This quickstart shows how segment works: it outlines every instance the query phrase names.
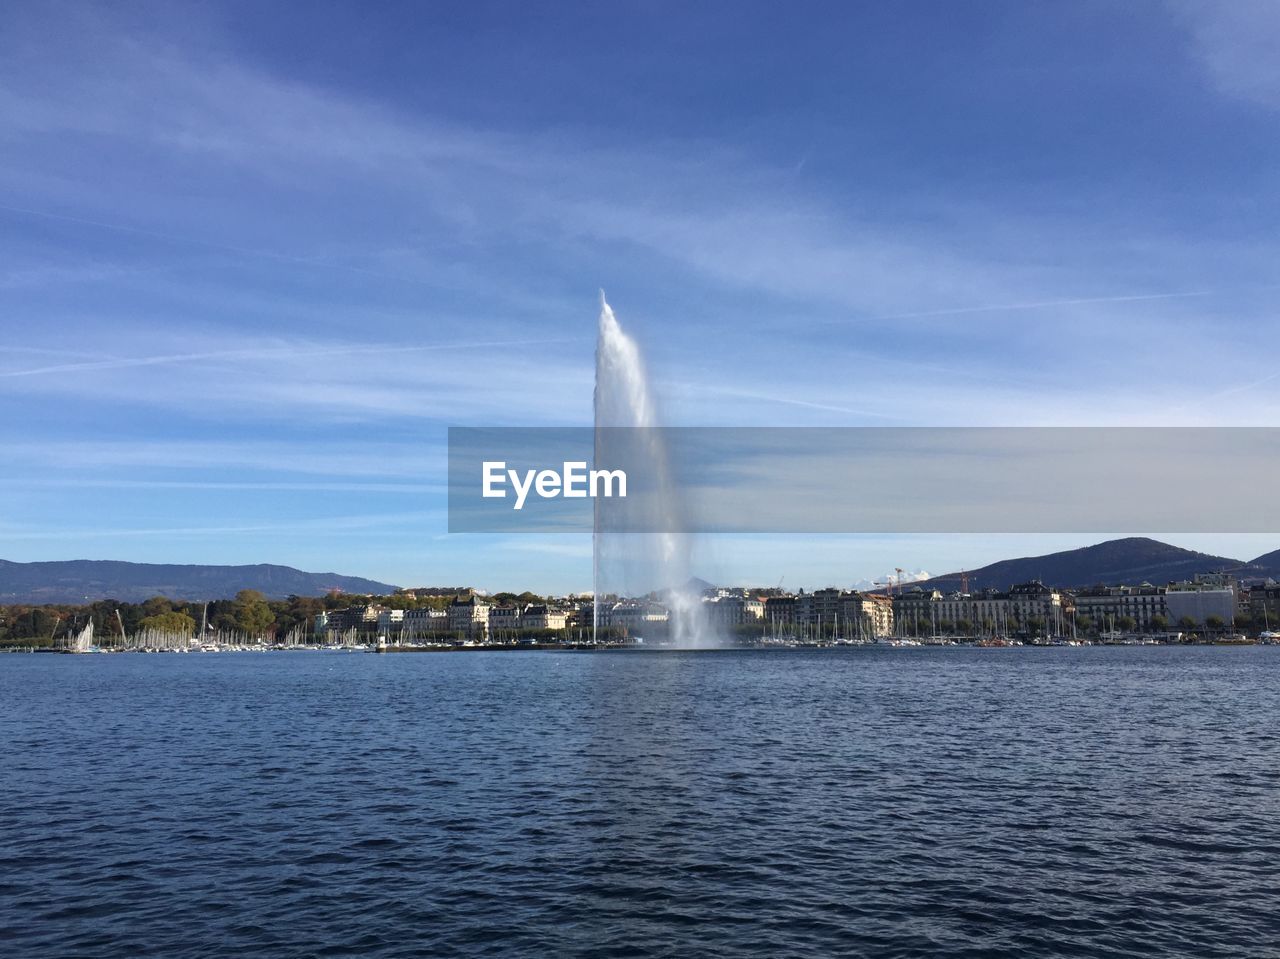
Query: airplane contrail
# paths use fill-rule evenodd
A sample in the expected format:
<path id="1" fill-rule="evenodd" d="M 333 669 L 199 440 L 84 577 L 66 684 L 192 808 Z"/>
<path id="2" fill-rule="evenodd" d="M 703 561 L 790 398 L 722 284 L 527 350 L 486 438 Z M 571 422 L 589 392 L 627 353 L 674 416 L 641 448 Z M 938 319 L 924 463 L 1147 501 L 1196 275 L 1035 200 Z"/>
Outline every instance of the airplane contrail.
<path id="1" fill-rule="evenodd" d="M 309 257 L 266 250 L 243 247 L 122 224 L 10 205 L 0 204 L 0 212 L 5 212 L 77 224 L 161 240 L 249 258 L 258 258 L 328 270 L 335 270 L 390 281 L 423 284 L 428 282 L 415 277 L 383 272 L 315 256 Z"/>
<path id="2" fill-rule="evenodd" d="M 240 247 L 133 226 L 29 208 L 0 204 L 0 211 L 81 225 L 142 236 L 245 256 L 256 257 L 315 265 L 317 261 L 308 258 L 262 250 Z"/>
<path id="3" fill-rule="evenodd" d="M 117 357 L 92 361 L 57 364 L 40 367 L 0 372 L 0 379 L 61 373 L 131 368 L 211 360 L 234 359 L 257 359 L 283 356 L 300 357 L 370 354 L 384 354 L 462 349 L 487 349 L 505 347 L 585 342 L 582 337 L 450 343 L 439 343 L 417 346 L 389 345 L 325 347 L 312 349 L 289 347 L 196 352 L 135 357 Z"/>
<path id="4" fill-rule="evenodd" d="M 872 321 L 918 318 L 990 312 L 1028 310 L 1063 306 L 1204 297 L 1216 295 L 1222 292 L 1217 290 L 1186 291 L 1050 300 L 951 308 L 935 310 L 886 314 L 868 318 Z"/>
<path id="5" fill-rule="evenodd" d="M 904 417 L 864 409 L 860 409 L 808 400 L 803 398 L 718 386 L 684 383 L 685 387 L 697 391 L 745 399 L 751 399 L 804 408 L 881 419 L 900 420 Z"/>

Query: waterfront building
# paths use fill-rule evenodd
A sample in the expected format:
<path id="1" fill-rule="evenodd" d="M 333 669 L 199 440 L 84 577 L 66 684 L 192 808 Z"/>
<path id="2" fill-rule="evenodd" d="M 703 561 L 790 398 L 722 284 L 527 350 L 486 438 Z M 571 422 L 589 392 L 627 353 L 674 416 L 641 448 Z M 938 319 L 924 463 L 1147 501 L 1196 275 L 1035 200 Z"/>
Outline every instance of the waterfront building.
<path id="1" fill-rule="evenodd" d="M 763 600 L 774 597 L 782 597 L 791 595 L 779 586 L 773 587 L 755 587 L 747 589 L 746 592 Z"/>
<path id="2" fill-rule="evenodd" d="M 501 630 L 509 633 L 518 629 L 522 626 L 520 607 L 513 605 L 494 605 L 489 608 L 487 622 L 489 636 L 497 638 L 501 635 Z"/>
<path id="3" fill-rule="evenodd" d="M 1250 618 L 1252 613 L 1251 608 L 1250 588 L 1243 583 L 1235 583 L 1233 589 L 1234 601 L 1234 617 L 1246 620 Z"/>
<path id="4" fill-rule="evenodd" d="M 829 587 L 808 593 L 802 591 L 795 595 L 775 595 L 743 601 L 742 622 L 762 622 L 774 631 L 810 630 L 815 635 L 833 635 L 848 638 L 892 635 L 895 614 L 892 599 L 881 594 L 844 590 Z"/>
<path id="5" fill-rule="evenodd" d="M 601 625 L 642 633 L 647 628 L 665 627 L 669 619 L 669 613 L 667 609 L 656 604 L 642 601 L 624 601 L 611 604 L 605 612 Z"/>
<path id="6" fill-rule="evenodd" d="M 522 614 L 522 624 L 524 628 L 532 630 L 562 630 L 566 628 L 569 616 L 569 611 L 544 604 L 528 604 Z"/>
<path id="7" fill-rule="evenodd" d="M 475 594 L 475 588 L 469 587 L 420 587 L 404 588 L 396 590 L 396 595 L 403 596 L 410 599 L 466 596 Z"/>
<path id="8" fill-rule="evenodd" d="M 473 594 L 455 597 L 448 607 L 448 622 L 450 631 L 464 634 L 471 639 L 484 639 L 488 623 L 489 605 Z"/>
<path id="9" fill-rule="evenodd" d="M 343 609 L 322 611 L 315 616 L 314 632 L 317 637 L 333 641 L 353 631 L 372 630 L 377 624 L 380 607 L 357 606 Z"/>
<path id="10" fill-rule="evenodd" d="M 937 591 L 916 587 L 894 598 L 898 629 L 903 635 L 920 635 L 939 632 L 961 632 L 974 635 L 986 633 L 1032 631 L 1044 633 L 1063 632 L 1063 611 L 1069 600 L 1062 592 L 1036 581 L 1015 585 L 1007 593 L 991 589 L 976 593 L 957 592 L 945 595 Z"/>
<path id="11" fill-rule="evenodd" d="M 1172 584 L 1166 590 L 1166 603 L 1170 621 L 1175 627 L 1185 622 L 1200 626 L 1209 625 L 1209 619 L 1215 619 L 1223 625 L 1230 626 L 1236 613 L 1236 597 L 1234 587 L 1220 587 L 1216 584 L 1192 582 Z"/>
<path id="12" fill-rule="evenodd" d="M 843 595 L 839 589 L 829 587 L 806 594 L 802 592 L 797 596 L 796 616 L 799 623 L 820 628 L 835 628 L 839 622 L 842 613 Z"/>
<path id="13" fill-rule="evenodd" d="M 893 597 L 893 612 L 896 631 L 901 635 L 922 635 L 936 631 L 937 604 L 943 597 L 939 590 L 915 586 Z"/>
<path id="14" fill-rule="evenodd" d="M 1198 573 L 1188 582 L 1173 584 L 1180 588 L 1193 587 L 1199 587 L 1209 589 L 1234 589 L 1238 583 L 1231 574 L 1224 572 L 1216 573 Z"/>
<path id="15" fill-rule="evenodd" d="M 882 594 L 849 591 L 842 594 L 840 606 L 840 625 L 842 633 L 849 634 L 844 638 L 873 638 L 893 635 L 894 616 L 892 599 Z"/>
<path id="16" fill-rule="evenodd" d="M 426 607 L 406 610 L 402 622 L 404 632 L 408 638 L 413 639 L 436 637 L 448 630 L 449 624 L 449 613 L 443 609 Z"/>
<path id="17" fill-rule="evenodd" d="M 704 598 L 705 609 L 711 622 L 724 627 L 734 627 L 749 623 L 759 622 L 764 617 L 765 603 L 759 599 L 738 595 L 725 591 L 725 595 L 720 595 L 714 598 Z"/>
<path id="18" fill-rule="evenodd" d="M 1149 583 L 1143 583 L 1137 586 L 1100 586 L 1078 591 L 1073 595 L 1077 618 L 1089 617 L 1100 630 L 1112 629 L 1117 621 L 1126 617 L 1133 620 L 1139 629 L 1152 629 L 1153 617 L 1160 616 L 1168 623 L 1176 622 L 1170 616 L 1170 610 L 1166 601 L 1167 588 L 1153 586 Z"/>
<path id="19" fill-rule="evenodd" d="M 1039 622 L 1043 628 L 1051 632 L 1059 632 L 1062 604 L 1062 597 L 1059 591 L 1046 586 L 1037 580 L 1011 587 L 1008 595 L 1009 611 L 1013 620 L 1024 625 Z"/>
<path id="20" fill-rule="evenodd" d="M 570 604 L 566 622 L 566 628 L 583 629 L 591 629 L 594 625 L 594 601 L 573 600 Z"/>
<path id="21" fill-rule="evenodd" d="M 1280 632 L 1280 584 L 1269 580 L 1264 584 L 1255 586 L 1248 591 L 1248 603 L 1249 613 L 1256 627 Z"/>
<path id="22" fill-rule="evenodd" d="M 390 635 L 393 631 L 398 632 L 403 623 L 406 610 L 398 609 L 384 609 L 378 611 L 377 628 L 380 635 Z"/>
<path id="23" fill-rule="evenodd" d="M 966 612 L 962 614 L 962 618 L 967 618 L 974 626 L 975 631 L 984 635 L 988 633 L 997 634 L 1008 632 L 1011 624 L 1009 595 L 996 589 L 986 589 L 972 596 L 971 601 L 966 606 Z"/>
<path id="24" fill-rule="evenodd" d="M 872 635 L 878 637 L 891 636 L 894 632 L 894 609 L 891 597 L 877 593 L 860 593 L 859 598 L 859 608 L 864 621 L 871 627 Z"/>
<path id="25" fill-rule="evenodd" d="M 968 622 L 974 635 L 1001 634 L 1015 631 L 1020 623 L 1016 611 L 1029 608 L 1030 604 L 1024 595 L 1016 604 L 1011 594 L 995 589 L 987 589 L 967 596 L 949 616 L 953 624 Z"/>
<path id="26" fill-rule="evenodd" d="M 944 596 L 935 604 L 937 620 L 940 624 L 950 624 L 950 630 L 958 633 L 966 631 L 975 634 L 991 634 L 1001 630 L 1009 620 L 1010 601 L 1008 595 L 995 590 L 987 590 L 976 594 L 957 592 Z"/>
<path id="27" fill-rule="evenodd" d="M 764 619 L 768 626 L 775 631 L 794 627 L 797 623 L 797 597 L 792 595 L 773 595 L 766 598 L 764 602 Z"/>

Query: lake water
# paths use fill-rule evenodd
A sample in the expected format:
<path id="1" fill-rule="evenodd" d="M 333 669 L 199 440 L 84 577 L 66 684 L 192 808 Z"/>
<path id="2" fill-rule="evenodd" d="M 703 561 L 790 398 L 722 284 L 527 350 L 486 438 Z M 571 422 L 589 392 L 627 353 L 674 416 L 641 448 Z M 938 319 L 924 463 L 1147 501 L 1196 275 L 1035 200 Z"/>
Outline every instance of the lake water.
<path id="1" fill-rule="evenodd" d="M 271 956 L 1160 956 L 1231 957 L 1280 955 L 1280 648 L 1066 648 L 1054 649 L 875 649 L 693 653 L 229 654 L 225 655 L 0 656 L 0 951 L 6 957 Z"/>

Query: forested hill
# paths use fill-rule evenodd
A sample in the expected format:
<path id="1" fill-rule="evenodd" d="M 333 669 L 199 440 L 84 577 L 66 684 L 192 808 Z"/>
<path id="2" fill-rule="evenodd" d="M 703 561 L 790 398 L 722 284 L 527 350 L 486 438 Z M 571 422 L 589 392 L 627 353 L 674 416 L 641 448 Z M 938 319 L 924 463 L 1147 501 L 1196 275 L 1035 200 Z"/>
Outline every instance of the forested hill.
<path id="1" fill-rule="evenodd" d="M 312 573 L 285 566 L 265 564 L 235 566 L 148 564 L 102 560 L 80 560 L 22 563 L 0 560 L 0 603 L 27 603 L 36 604 L 81 603 L 108 598 L 137 603 L 157 595 L 184 601 L 230 599 L 243 589 L 257 590 L 269 598 L 283 598 L 290 595 L 315 596 L 334 590 L 356 594 L 390 594 L 396 586 L 363 578 L 332 573 Z"/>
<path id="2" fill-rule="evenodd" d="M 1145 581 L 1157 585 L 1189 579 L 1198 573 L 1210 573 L 1248 568 L 1240 560 L 1193 551 L 1145 537 L 1128 537 L 1081 548 L 1037 556 L 1005 560 L 967 573 L 971 590 L 993 588 L 1003 590 L 1020 583 L 1037 580 L 1049 585 L 1065 588 L 1098 585 L 1140 584 Z M 961 588 L 961 574 L 957 572 L 923 581 L 918 585 L 952 591 Z"/>

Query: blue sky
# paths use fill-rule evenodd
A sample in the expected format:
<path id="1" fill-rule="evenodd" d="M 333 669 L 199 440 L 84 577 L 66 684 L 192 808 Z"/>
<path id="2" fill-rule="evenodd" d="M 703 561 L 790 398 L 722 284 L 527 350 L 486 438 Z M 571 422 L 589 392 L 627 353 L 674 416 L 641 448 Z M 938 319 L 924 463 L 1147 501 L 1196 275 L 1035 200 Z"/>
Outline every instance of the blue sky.
<path id="1" fill-rule="evenodd" d="M 570 590 L 590 587 L 589 543 L 580 538 L 446 535 L 444 429 L 451 425 L 582 425 L 590 420 L 596 291 L 605 287 L 622 322 L 644 343 L 669 422 L 687 425 L 1274 425 L 1280 405 L 1280 364 L 1275 353 L 1280 152 L 1280 6 L 1268 3 L 851 3 L 9 4 L 0 15 L 0 558 L 110 558 L 160 562 L 278 562 L 393 581 Z M 876 578 L 895 566 L 938 571 L 1088 542 L 1094 537 L 735 537 L 704 543 L 701 570 L 710 579 L 818 586 Z M 1248 558 L 1280 544 L 1280 536 L 1178 536 L 1177 543 Z"/>

